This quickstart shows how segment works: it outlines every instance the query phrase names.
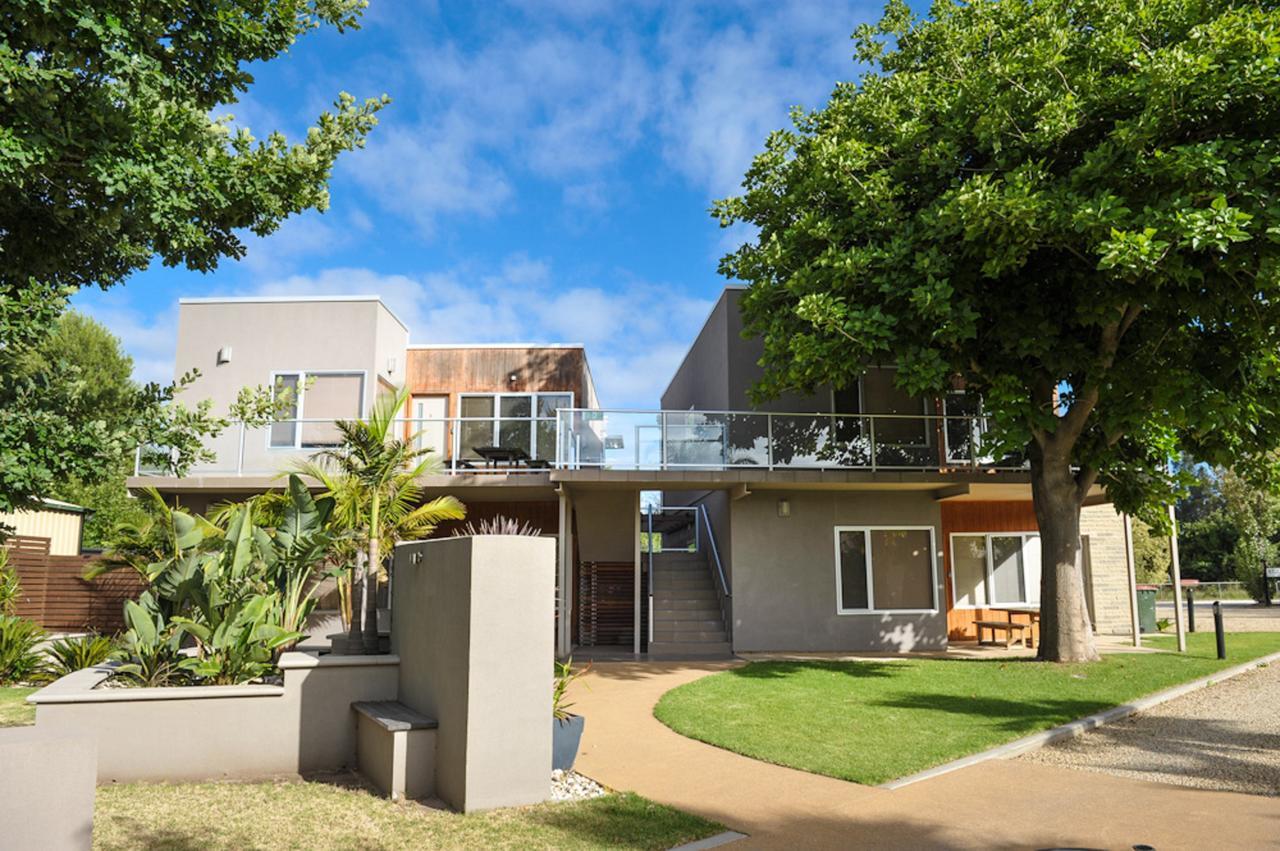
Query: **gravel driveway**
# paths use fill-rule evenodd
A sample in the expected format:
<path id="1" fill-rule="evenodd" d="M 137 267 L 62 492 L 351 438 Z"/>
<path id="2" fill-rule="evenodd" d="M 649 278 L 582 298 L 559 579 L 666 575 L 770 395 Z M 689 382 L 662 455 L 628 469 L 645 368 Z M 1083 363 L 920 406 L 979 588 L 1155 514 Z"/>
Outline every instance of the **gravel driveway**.
<path id="1" fill-rule="evenodd" d="M 1187 694 L 1122 721 L 1019 757 L 1036 762 L 1184 786 L 1276 796 L 1280 794 L 1280 663 L 1248 672 L 1219 684 Z"/>

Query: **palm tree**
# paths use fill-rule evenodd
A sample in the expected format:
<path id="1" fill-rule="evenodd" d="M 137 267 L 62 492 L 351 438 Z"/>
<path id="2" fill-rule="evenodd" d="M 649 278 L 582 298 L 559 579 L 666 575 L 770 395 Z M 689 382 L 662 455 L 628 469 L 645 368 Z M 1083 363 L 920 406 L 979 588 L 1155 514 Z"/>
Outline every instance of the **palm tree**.
<path id="1" fill-rule="evenodd" d="M 335 425 L 342 437 L 342 445 L 317 453 L 311 461 L 298 464 L 297 471 L 318 480 L 335 502 L 333 520 L 354 533 L 365 554 L 363 567 L 357 558 L 355 569 L 359 575 L 363 629 L 354 604 L 350 621 L 350 639 L 360 639 L 366 653 L 376 652 L 378 643 L 376 590 L 378 578 L 382 571 L 382 553 L 390 551 L 397 541 L 428 537 L 440 521 L 465 518 L 465 507 L 453 496 L 440 497 L 423 503 L 424 490 L 417 479 L 441 470 L 440 461 L 426 450 L 416 449 L 413 436 L 405 440 L 394 435 L 395 420 L 409 398 L 406 391 L 380 396 L 364 421 L 338 421 Z"/>

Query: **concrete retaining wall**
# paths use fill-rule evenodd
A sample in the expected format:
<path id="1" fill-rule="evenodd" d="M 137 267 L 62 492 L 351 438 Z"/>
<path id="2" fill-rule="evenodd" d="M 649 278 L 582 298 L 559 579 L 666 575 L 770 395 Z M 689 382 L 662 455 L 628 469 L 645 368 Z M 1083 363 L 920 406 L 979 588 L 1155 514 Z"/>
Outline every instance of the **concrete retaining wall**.
<path id="1" fill-rule="evenodd" d="M 362 700 L 392 700 L 396 698 L 399 661 L 395 656 L 319 656 L 289 652 L 280 659 L 285 684 L 164 688 L 106 689 L 94 687 L 110 675 L 110 667 L 89 668 L 62 678 L 29 698 L 36 706 L 37 729 L 44 735 L 82 735 L 92 742 L 98 754 L 97 776 L 98 782 L 207 780 L 227 778 L 246 779 L 291 776 L 303 771 L 355 767 L 356 723 L 350 704 Z"/>

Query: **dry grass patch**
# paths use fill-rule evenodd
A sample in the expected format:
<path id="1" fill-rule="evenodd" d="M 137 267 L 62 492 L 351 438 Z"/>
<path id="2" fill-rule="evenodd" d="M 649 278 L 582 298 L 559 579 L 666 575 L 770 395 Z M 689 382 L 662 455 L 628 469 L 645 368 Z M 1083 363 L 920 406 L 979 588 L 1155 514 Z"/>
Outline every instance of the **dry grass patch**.
<path id="1" fill-rule="evenodd" d="M 376 795 L 352 775 L 339 775 L 321 780 L 265 783 L 131 784 L 99 788 L 93 846 L 100 851 L 132 849 L 374 849 L 427 848 L 474 849 L 663 849 L 712 835 L 723 829 L 718 825 L 630 794 L 614 794 L 586 801 L 518 808 L 463 815 L 414 803 L 397 804 Z"/>
<path id="2" fill-rule="evenodd" d="M 0 687 L 0 727 L 24 726 L 34 724 L 35 707 L 25 702 L 27 696 L 35 692 L 37 688 L 19 687 Z"/>

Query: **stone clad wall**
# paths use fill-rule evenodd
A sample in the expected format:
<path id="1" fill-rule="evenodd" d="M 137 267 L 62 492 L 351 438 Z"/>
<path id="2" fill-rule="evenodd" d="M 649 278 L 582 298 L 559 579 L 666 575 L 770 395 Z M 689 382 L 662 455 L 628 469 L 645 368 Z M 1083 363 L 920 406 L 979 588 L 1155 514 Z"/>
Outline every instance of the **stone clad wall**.
<path id="1" fill-rule="evenodd" d="M 1092 575 L 1095 628 L 1099 634 L 1118 635 L 1130 635 L 1132 630 L 1127 553 L 1123 517 L 1109 504 L 1085 507 L 1081 513 L 1081 535 L 1088 537 L 1088 565 Z"/>

